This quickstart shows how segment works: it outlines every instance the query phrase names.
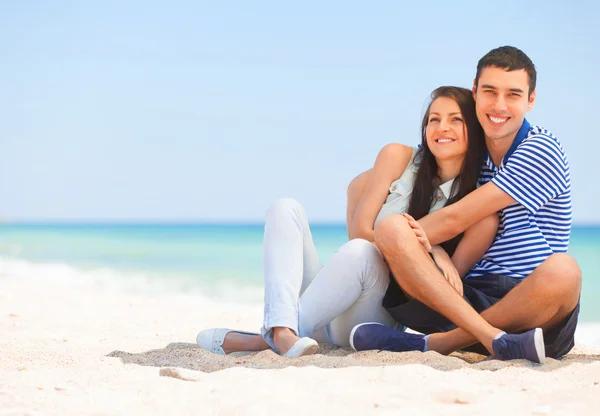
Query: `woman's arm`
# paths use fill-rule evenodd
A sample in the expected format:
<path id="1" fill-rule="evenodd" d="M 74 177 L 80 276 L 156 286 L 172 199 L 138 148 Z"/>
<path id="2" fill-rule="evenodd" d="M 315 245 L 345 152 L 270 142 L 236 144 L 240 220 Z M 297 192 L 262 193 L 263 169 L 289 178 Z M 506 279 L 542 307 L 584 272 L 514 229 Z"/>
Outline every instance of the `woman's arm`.
<path id="1" fill-rule="evenodd" d="M 356 207 L 353 219 L 350 221 L 349 234 L 350 239 L 361 238 L 372 242 L 374 239 L 374 222 L 389 192 L 389 187 L 393 181 L 397 179 L 405 170 L 409 162 L 413 152 L 413 148 L 399 144 L 388 144 L 379 152 L 373 168 L 368 176 L 368 180 L 365 190 Z"/>
<path id="2" fill-rule="evenodd" d="M 466 230 L 452 257 L 452 261 L 455 266 L 457 271 L 462 279 L 469 271 L 483 256 L 492 244 L 496 234 L 499 222 L 498 214 L 492 214 L 476 223 Z"/>
<path id="3" fill-rule="evenodd" d="M 347 190 L 347 208 L 346 212 L 347 222 L 347 229 L 349 240 L 350 238 L 350 233 L 356 210 L 358 204 L 364 193 L 368 181 L 370 176 L 373 169 L 370 169 L 356 176 L 350 183 Z"/>

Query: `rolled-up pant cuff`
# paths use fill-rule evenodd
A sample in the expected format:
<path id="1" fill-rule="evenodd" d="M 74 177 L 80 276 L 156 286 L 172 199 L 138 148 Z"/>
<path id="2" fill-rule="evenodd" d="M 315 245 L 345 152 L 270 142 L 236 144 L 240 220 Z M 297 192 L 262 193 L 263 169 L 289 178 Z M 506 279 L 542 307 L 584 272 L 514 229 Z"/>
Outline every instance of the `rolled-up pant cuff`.
<path id="1" fill-rule="evenodd" d="M 276 316 L 272 316 L 269 312 L 269 309 L 265 308 L 265 315 L 264 324 L 261 330 L 261 334 L 266 342 L 275 352 L 279 353 L 273 341 L 273 328 L 278 327 L 283 327 L 291 329 L 298 336 L 298 316 L 297 312 L 290 312 L 286 314 Z"/>

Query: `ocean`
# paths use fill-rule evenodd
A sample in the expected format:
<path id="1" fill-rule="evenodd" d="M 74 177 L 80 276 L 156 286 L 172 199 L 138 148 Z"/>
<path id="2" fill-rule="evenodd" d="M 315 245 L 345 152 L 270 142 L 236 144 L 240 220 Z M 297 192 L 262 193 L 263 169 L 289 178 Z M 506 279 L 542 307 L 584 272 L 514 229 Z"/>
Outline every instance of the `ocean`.
<path id="1" fill-rule="evenodd" d="M 72 280 L 76 282 L 90 281 L 98 285 L 115 287 L 120 290 L 156 293 L 198 293 L 215 300 L 254 304 L 261 303 L 263 298 L 262 279 L 262 224 L 1 224 L 0 229 L 0 279 L 9 273 L 13 275 L 41 276 L 48 279 Z M 583 284 L 580 321 L 600 329 L 600 226 L 574 226 L 568 252 L 576 259 L 583 272 Z M 344 224 L 314 224 L 312 228 L 314 240 L 323 264 L 348 239 Z"/>

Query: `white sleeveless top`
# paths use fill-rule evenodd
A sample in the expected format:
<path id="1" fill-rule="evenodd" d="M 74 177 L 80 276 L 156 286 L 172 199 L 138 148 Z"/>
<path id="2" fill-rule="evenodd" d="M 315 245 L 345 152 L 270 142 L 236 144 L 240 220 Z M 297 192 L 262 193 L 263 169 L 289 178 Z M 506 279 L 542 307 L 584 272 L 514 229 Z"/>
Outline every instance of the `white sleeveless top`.
<path id="1" fill-rule="evenodd" d="M 415 159 L 417 148 L 413 148 L 413 153 L 409 162 L 404 172 L 398 179 L 391 183 L 389 190 L 389 194 L 387 198 L 375 220 L 375 224 L 384 217 L 390 214 L 402 214 L 407 212 L 419 164 Z M 451 197 L 451 190 L 454 179 L 452 179 L 440 185 L 439 185 L 435 192 L 435 196 L 430 211 L 430 213 L 442 208 Z"/>

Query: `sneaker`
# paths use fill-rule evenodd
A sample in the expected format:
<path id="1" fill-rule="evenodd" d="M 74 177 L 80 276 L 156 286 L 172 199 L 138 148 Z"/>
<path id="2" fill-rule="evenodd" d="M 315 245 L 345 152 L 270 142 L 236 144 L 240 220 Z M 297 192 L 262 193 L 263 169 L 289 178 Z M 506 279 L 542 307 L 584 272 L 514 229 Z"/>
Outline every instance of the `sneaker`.
<path id="1" fill-rule="evenodd" d="M 543 364 L 545 361 L 545 349 L 543 337 L 543 333 L 541 328 L 536 328 L 521 334 L 504 334 L 499 338 L 494 340 L 492 344 L 494 354 L 497 358 L 502 360 L 521 359 L 526 359 L 533 362 Z"/>
<path id="2" fill-rule="evenodd" d="M 355 351 L 374 350 L 383 350 L 396 352 L 417 351 L 424 351 L 425 347 L 424 335 L 407 333 L 390 328 L 378 323 L 364 323 L 355 326 L 351 331 L 349 341 L 351 346 Z"/>

